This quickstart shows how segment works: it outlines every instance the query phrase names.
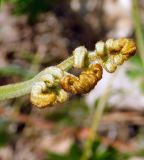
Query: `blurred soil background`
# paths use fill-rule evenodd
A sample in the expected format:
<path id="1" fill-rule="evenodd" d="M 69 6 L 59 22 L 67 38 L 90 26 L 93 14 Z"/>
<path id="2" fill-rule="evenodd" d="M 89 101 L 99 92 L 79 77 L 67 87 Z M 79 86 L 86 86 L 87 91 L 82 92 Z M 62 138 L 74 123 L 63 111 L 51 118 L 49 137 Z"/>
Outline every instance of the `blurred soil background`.
<path id="1" fill-rule="evenodd" d="M 4 101 L 0 103 L 0 160 L 80 160 L 83 154 L 85 142 L 89 136 L 90 128 L 95 111 L 106 89 L 109 88 L 109 94 L 105 104 L 105 111 L 99 126 L 98 135 L 91 148 L 91 160 L 144 160 L 144 69 L 143 65 L 144 51 L 144 45 L 140 39 L 136 38 L 137 32 L 141 31 L 142 38 L 144 34 L 143 25 L 144 27 L 144 0 L 138 0 L 138 10 L 140 14 L 141 26 L 134 25 L 137 23 L 136 17 L 131 13 L 136 12 L 134 7 L 132 10 L 134 0 L 1 0 L 0 9 L 0 85 L 4 85 L 22 81 L 29 79 L 35 75 L 45 67 L 57 64 L 72 55 L 72 51 L 78 46 L 83 45 L 89 50 L 93 50 L 96 42 L 100 40 L 104 41 L 109 38 L 117 38 L 124 37 L 133 38 L 137 43 L 137 45 L 142 44 L 136 55 L 123 65 L 119 67 L 116 73 L 112 74 L 104 73 L 103 78 L 94 89 L 89 94 L 82 96 L 71 96 L 68 102 L 53 107 L 40 110 L 33 106 L 29 100 L 29 95 L 15 99 Z M 112 87 L 108 88 L 109 84 Z"/>

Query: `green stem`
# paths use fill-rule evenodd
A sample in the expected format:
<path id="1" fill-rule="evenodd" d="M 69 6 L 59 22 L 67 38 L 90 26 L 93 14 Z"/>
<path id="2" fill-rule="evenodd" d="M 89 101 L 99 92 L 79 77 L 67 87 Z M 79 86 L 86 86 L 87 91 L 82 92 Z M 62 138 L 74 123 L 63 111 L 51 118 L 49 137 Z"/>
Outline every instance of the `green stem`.
<path id="1" fill-rule="evenodd" d="M 143 55 L 144 51 L 144 39 L 143 34 L 141 21 L 140 16 L 138 5 L 138 1 L 136 0 L 132 0 L 132 10 L 133 20 L 135 28 L 135 32 L 136 36 L 137 44 L 140 55 L 143 65 L 144 68 L 144 53 Z"/>
<path id="2" fill-rule="evenodd" d="M 73 64 L 73 56 L 70 57 L 58 65 L 56 66 L 63 70 L 67 71 L 72 68 Z"/>
<path id="3" fill-rule="evenodd" d="M 1 86 L 0 87 L 0 100 L 4 100 L 17 97 L 25 95 L 30 93 L 32 85 L 33 85 L 33 83 L 39 79 L 41 75 L 46 74 L 46 70 L 47 68 L 45 69 L 38 74 L 33 78 L 30 80 L 18 83 L 12 84 Z M 71 57 L 67 59 L 58 65 L 56 66 L 59 67 L 61 69 L 66 71 L 72 68 L 73 64 L 73 56 L 71 56 Z"/>
<path id="4" fill-rule="evenodd" d="M 17 97 L 30 93 L 31 88 L 32 84 L 33 81 L 31 80 L 30 80 L 23 82 L 14 84 L 6 85 L 0 87 L 0 100 L 3 100 Z"/>

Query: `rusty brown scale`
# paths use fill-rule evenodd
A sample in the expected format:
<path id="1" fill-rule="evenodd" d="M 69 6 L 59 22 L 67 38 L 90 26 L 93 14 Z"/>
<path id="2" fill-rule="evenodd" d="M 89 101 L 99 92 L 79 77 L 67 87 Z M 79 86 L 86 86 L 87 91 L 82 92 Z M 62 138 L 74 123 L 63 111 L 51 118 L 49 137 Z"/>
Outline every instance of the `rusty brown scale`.
<path id="1" fill-rule="evenodd" d="M 94 88 L 97 83 L 102 77 L 102 69 L 101 65 L 97 64 L 92 64 L 89 68 L 81 72 L 80 76 L 78 77 L 72 75 L 68 75 L 62 79 L 60 83 L 63 89 L 68 92 L 75 94 L 85 94 L 87 93 Z"/>

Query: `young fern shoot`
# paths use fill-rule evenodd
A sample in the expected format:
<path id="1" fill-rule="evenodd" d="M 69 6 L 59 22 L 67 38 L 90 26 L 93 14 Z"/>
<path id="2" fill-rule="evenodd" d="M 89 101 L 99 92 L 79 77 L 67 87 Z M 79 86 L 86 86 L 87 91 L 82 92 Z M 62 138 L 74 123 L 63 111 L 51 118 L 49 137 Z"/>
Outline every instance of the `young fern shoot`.
<path id="1" fill-rule="evenodd" d="M 110 73 L 115 72 L 118 66 L 122 64 L 135 54 L 136 50 L 136 46 L 133 40 L 125 38 L 121 38 L 116 40 L 112 39 L 108 39 L 105 43 L 101 41 L 96 43 L 94 51 L 89 51 L 83 46 L 77 47 L 73 52 L 73 56 L 69 58 L 60 64 L 56 66 L 48 67 L 42 71 L 32 79 L 28 81 L 10 85 L 2 86 L 0 88 L 0 100 L 21 96 L 30 93 L 30 99 L 33 104 L 39 108 L 43 108 L 48 106 L 52 106 L 59 102 L 61 103 L 67 101 L 69 96 L 68 92 L 74 94 L 85 94 L 89 92 L 93 89 L 98 82 L 102 77 L 103 69 Z M 73 67 L 78 68 L 85 70 L 80 73 L 79 78 L 67 72 L 67 71 Z M 13 92 L 13 88 L 15 89 Z"/>

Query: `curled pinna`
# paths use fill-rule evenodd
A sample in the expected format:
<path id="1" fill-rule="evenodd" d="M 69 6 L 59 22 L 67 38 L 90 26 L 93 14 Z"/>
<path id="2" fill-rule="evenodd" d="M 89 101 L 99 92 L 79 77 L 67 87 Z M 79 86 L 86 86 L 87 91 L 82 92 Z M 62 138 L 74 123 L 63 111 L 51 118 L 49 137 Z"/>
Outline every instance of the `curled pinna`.
<path id="1" fill-rule="evenodd" d="M 44 82 L 37 82 L 33 88 L 31 93 L 31 97 L 30 97 L 32 104 L 39 108 L 44 108 L 49 106 L 53 106 L 55 104 L 59 102 L 59 103 L 63 103 L 64 102 L 68 99 L 68 95 L 67 92 L 66 92 L 62 89 L 58 89 L 57 91 L 53 91 L 45 92 L 42 90 L 41 85 L 42 84 L 39 84 Z"/>
<path id="2" fill-rule="evenodd" d="M 136 46 L 134 42 L 135 41 L 129 40 L 131 39 L 122 38 L 117 40 L 110 39 L 106 41 L 106 47 L 107 57 L 105 61 L 104 59 L 103 66 L 106 70 L 107 71 L 111 73 L 115 71 L 118 65 L 124 64 L 122 63 L 127 60 L 129 59 L 127 58 L 129 58 L 135 54 L 136 50 Z"/>
<path id="3" fill-rule="evenodd" d="M 32 86 L 31 90 L 31 94 L 30 98 L 32 103 L 37 107 L 39 108 L 43 108 L 46 107 L 51 106 L 59 102 L 61 103 L 65 102 L 68 98 L 68 93 L 66 92 L 62 89 L 58 87 L 58 83 L 60 79 L 63 75 L 64 74 L 62 70 L 61 70 L 57 67 L 49 67 L 47 70 L 46 74 L 42 75 L 39 79 L 39 81 L 34 83 Z"/>
<path id="4" fill-rule="evenodd" d="M 89 55 L 89 57 L 91 60 L 92 61 L 96 60 L 97 62 L 98 63 L 102 65 L 102 66 L 107 72 L 112 73 L 117 69 L 117 66 L 122 64 L 132 56 L 135 54 L 136 50 L 136 45 L 133 40 L 125 38 L 121 38 L 116 40 L 112 39 L 108 39 L 106 42 L 102 42 L 102 41 L 96 43 L 95 47 L 95 51 L 91 52 Z"/>
<path id="5" fill-rule="evenodd" d="M 64 90 L 71 93 L 76 94 L 85 94 L 87 93 L 94 88 L 97 83 L 102 77 L 102 69 L 101 65 L 97 64 L 91 64 L 89 68 L 81 72 L 80 76 L 78 77 L 77 77 L 73 75 L 68 75 L 63 78 L 60 82 L 61 85 Z"/>
<path id="6" fill-rule="evenodd" d="M 42 81 L 38 81 L 40 82 L 36 82 L 33 86 L 31 90 L 31 94 L 30 98 L 32 103 L 39 108 L 42 108 L 47 106 L 51 106 L 55 103 L 56 99 L 56 94 L 53 92 L 46 92 L 47 87 L 45 83 Z"/>

